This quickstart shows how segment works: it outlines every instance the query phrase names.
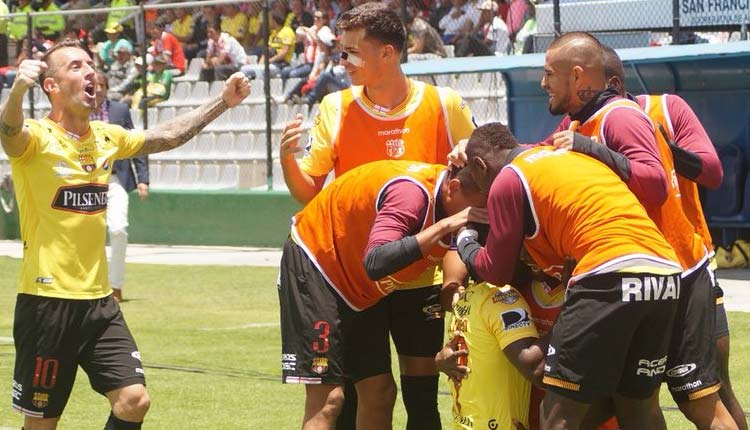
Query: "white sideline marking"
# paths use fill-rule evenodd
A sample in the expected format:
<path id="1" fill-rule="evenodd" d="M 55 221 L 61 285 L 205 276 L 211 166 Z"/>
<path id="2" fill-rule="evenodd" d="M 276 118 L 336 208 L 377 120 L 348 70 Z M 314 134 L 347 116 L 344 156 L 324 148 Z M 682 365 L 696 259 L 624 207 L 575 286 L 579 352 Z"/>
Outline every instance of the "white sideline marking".
<path id="1" fill-rule="evenodd" d="M 267 322 L 265 323 L 250 323 L 238 326 L 226 327 L 208 327 L 200 328 L 197 330 L 206 331 L 215 331 L 234 330 L 243 329 L 256 328 L 277 327 L 281 324 L 277 322 Z"/>

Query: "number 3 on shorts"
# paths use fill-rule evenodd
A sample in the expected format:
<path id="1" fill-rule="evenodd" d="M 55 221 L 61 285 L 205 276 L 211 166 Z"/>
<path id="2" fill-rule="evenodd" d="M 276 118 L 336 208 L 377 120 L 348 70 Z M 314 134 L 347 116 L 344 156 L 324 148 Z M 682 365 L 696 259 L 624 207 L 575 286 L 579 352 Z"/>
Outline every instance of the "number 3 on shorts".
<path id="1" fill-rule="evenodd" d="M 319 320 L 314 323 L 313 329 L 319 332 L 318 336 L 319 340 L 313 341 L 312 348 L 314 352 L 321 353 L 326 353 L 329 348 L 329 341 L 328 337 L 330 330 L 330 326 L 328 322 L 323 320 Z"/>

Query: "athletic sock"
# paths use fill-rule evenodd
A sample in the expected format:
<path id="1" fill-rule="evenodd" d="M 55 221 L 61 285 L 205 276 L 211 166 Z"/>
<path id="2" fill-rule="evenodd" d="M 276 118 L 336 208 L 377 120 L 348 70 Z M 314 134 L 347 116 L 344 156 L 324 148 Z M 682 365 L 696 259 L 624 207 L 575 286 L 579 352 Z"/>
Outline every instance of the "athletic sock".
<path id="1" fill-rule="evenodd" d="M 103 430 L 141 430 L 142 422 L 130 422 L 122 420 L 118 418 L 111 412 L 108 420 Z"/>
<path id="2" fill-rule="evenodd" d="M 401 375 L 401 382 L 402 398 L 408 415 L 406 430 L 437 430 L 441 429 L 441 423 L 437 400 L 439 375 L 421 376 L 411 376 Z"/>

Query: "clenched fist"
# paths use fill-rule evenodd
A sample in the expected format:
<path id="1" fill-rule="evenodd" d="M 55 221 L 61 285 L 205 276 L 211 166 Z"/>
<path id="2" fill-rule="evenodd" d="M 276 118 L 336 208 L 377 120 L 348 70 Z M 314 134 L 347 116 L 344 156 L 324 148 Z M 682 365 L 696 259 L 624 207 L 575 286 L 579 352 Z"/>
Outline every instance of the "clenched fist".
<path id="1" fill-rule="evenodd" d="M 37 60 L 28 59 L 22 61 L 18 68 L 17 74 L 15 78 L 14 85 L 24 90 L 26 90 L 34 85 L 38 80 L 41 74 L 42 74 L 49 68 L 45 62 Z"/>
<path id="2" fill-rule="evenodd" d="M 224 88 L 222 94 L 222 98 L 224 101 L 230 108 L 239 105 L 250 93 L 250 84 L 248 79 L 242 72 L 236 72 L 229 77 L 225 82 Z"/>

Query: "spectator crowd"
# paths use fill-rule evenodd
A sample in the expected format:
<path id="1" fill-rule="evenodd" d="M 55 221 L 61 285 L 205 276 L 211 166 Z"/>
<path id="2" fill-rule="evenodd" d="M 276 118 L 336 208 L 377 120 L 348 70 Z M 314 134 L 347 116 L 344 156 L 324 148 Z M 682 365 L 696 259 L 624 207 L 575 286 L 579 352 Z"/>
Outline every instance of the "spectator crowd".
<path id="1" fill-rule="evenodd" d="M 263 79 L 264 69 L 262 2 L 254 1 L 211 6 L 148 10 L 146 14 L 147 61 L 146 70 L 146 97 L 141 92 L 144 65 L 134 26 L 135 13 L 125 10 L 111 9 L 107 12 L 65 15 L 45 15 L 32 18 L 32 43 L 27 40 L 27 18 L 23 16 L 0 18 L 0 83 L 3 88 L 11 87 L 20 61 L 30 56 L 39 58 L 58 41 L 67 38 L 78 39 L 94 58 L 98 69 L 106 74 L 109 86 L 109 98 L 129 103 L 133 109 L 155 104 L 169 98 L 172 79 L 185 74 L 191 61 L 196 58 L 200 64 L 198 79 L 208 81 L 222 81 L 236 71 L 241 71 L 251 79 Z M 408 62 L 451 56 L 475 56 L 519 54 L 532 51 L 530 35 L 534 33 L 536 25 L 533 0 L 407 0 L 406 8 L 397 0 L 390 0 L 388 4 L 401 14 L 405 9 L 408 34 Z M 349 86 L 350 82 L 342 66 L 337 65 L 340 57 L 339 36 L 335 23 L 340 14 L 367 0 L 277 0 L 272 3 L 269 22 L 269 49 L 270 77 L 295 80 L 276 101 L 313 104 L 329 93 Z M 34 3 L 29 0 L 0 1 L 0 14 L 131 6 L 136 4 L 134 0 L 73 0 L 65 2 L 50 0 Z"/>

